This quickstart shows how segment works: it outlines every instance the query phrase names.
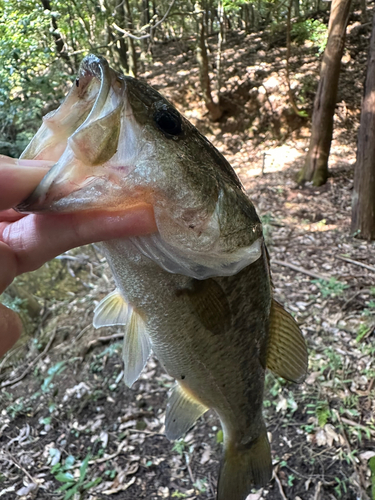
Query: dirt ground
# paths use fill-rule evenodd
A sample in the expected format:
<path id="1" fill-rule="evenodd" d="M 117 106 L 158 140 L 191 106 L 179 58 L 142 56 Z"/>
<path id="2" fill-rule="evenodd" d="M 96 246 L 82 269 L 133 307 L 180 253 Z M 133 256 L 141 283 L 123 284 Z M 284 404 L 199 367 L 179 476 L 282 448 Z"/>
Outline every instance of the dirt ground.
<path id="1" fill-rule="evenodd" d="M 293 313 L 304 334 L 309 349 L 309 374 L 299 387 L 267 374 L 263 408 L 272 448 L 274 476 L 267 488 L 251 494 L 248 499 L 288 500 L 371 499 L 371 474 L 369 461 L 375 454 L 375 244 L 350 237 L 351 198 L 359 114 L 366 53 L 354 44 L 360 29 L 355 12 L 351 21 L 340 86 L 330 164 L 331 177 L 323 188 L 299 187 L 293 179 L 303 163 L 309 138 L 309 120 L 294 116 L 288 104 L 285 77 L 285 47 L 279 42 L 272 44 L 269 36 L 239 34 L 228 39 L 224 54 L 226 75 L 221 100 L 227 111 L 221 123 L 209 123 L 198 94 L 198 75 L 189 43 L 176 42 L 156 48 L 154 65 L 145 68 L 143 77 L 170 98 L 226 156 L 236 170 L 262 218 L 270 255 L 276 298 Z M 94 330 L 92 326 L 93 308 L 114 287 L 110 271 L 98 248 L 89 246 L 65 254 L 38 271 L 19 278 L 16 285 L 36 296 L 41 307 L 33 321 L 25 308 L 26 300 L 6 299 L 23 314 L 27 332 L 18 346 L 0 361 L 0 499 L 39 499 L 62 498 L 130 500 L 172 498 L 193 500 L 214 499 L 222 447 L 221 425 L 213 412 L 206 413 L 184 439 L 171 444 L 163 434 L 167 393 L 173 382 L 153 357 L 131 391 L 122 382 L 121 329 Z M 292 56 L 292 85 L 301 108 L 310 109 L 320 63 L 314 46 L 295 47 Z"/>

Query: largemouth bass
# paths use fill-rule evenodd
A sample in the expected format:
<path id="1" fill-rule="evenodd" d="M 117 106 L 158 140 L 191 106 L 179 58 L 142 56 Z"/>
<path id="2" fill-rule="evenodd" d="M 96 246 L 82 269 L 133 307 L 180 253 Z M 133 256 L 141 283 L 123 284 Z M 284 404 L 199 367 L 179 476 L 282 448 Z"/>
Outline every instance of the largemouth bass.
<path id="1" fill-rule="evenodd" d="M 125 383 L 130 387 L 137 380 L 152 350 L 176 383 L 167 403 L 165 425 L 167 438 L 174 440 L 183 436 L 207 409 L 212 408 L 219 416 L 224 432 L 224 455 L 218 482 L 218 500 L 244 500 L 252 488 L 264 486 L 272 477 L 272 463 L 269 443 L 262 413 L 263 390 L 266 367 L 287 380 L 299 382 L 306 376 L 307 354 L 304 340 L 294 319 L 273 299 L 268 256 L 262 236 L 261 222 L 233 169 L 220 153 L 169 102 L 150 86 L 112 70 L 104 59 L 91 55 L 83 60 L 76 83 L 59 109 L 46 116 L 41 127 L 22 155 L 26 159 L 55 161 L 54 165 L 33 193 L 18 209 L 27 212 L 72 212 L 80 210 L 117 210 L 147 204 L 152 206 L 158 231 L 152 235 L 131 237 L 103 243 L 104 251 L 114 276 L 116 287 L 95 309 L 94 326 L 124 325 L 124 363 Z"/>

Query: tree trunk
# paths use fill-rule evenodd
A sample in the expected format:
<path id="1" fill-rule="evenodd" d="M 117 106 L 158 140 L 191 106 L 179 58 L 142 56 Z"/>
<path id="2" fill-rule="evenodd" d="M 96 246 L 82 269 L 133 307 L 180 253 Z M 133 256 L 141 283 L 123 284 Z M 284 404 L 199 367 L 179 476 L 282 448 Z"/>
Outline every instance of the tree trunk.
<path id="1" fill-rule="evenodd" d="M 299 18 L 300 16 L 300 5 L 299 0 L 294 0 L 294 11 L 295 17 Z"/>
<path id="2" fill-rule="evenodd" d="M 293 90 L 291 86 L 290 79 L 290 68 L 291 46 L 291 31 L 292 27 L 291 18 L 292 7 L 294 0 L 289 0 L 288 8 L 287 13 L 287 40 L 286 63 L 286 77 L 288 89 L 289 101 L 292 108 L 295 113 L 300 116 L 304 114 L 299 110 L 295 100 Z"/>
<path id="3" fill-rule="evenodd" d="M 217 11 L 219 22 L 219 27 L 218 40 L 216 60 L 217 82 L 216 81 L 217 87 L 217 95 L 219 100 L 221 86 L 222 64 L 222 47 L 224 42 L 225 36 L 225 28 L 224 11 L 223 0 L 218 0 L 218 7 Z"/>
<path id="4" fill-rule="evenodd" d="M 368 23 L 367 22 L 368 18 L 367 17 L 367 1 L 365 0 L 360 0 L 361 16 L 361 20 L 362 24 Z"/>
<path id="5" fill-rule="evenodd" d="M 314 104 L 311 136 L 309 150 L 304 167 L 299 174 L 298 182 L 302 183 L 306 181 L 312 181 L 315 186 L 323 185 L 327 181 L 328 175 L 328 159 L 332 140 L 333 124 L 341 62 L 344 48 L 346 28 L 349 15 L 351 0 L 333 0 L 330 14 L 327 45 L 323 57 L 320 74 L 320 78 Z"/>
<path id="6" fill-rule="evenodd" d="M 358 237 L 370 240 L 375 240 L 375 16 L 374 14 L 370 45 L 364 96 L 362 107 L 359 132 L 358 137 L 357 156 L 354 179 L 352 222 L 351 230 Z"/>
<path id="7" fill-rule="evenodd" d="M 200 74 L 200 79 L 202 94 L 205 104 L 209 113 L 209 116 L 212 121 L 216 121 L 220 119 L 222 115 L 222 111 L 218 104 L 216 104 L 213 100 L 211 92 L 211 86 L 209 74 L 209 68 L 207 50 L 206 41 L 205 18 L 204 14 L 199 16 L 200 17 L 199 26 L 199 36 L 197 50 L 197 58 Z"/>
<path id="8" fill-rule="evenodd" d="M 129 74 L 134 77 L 137 77 L 137 56 L 135 46 L 135 42 L 132 38 L 128 37 L 127 39 L 129 51 Z M 127 28 L 130 32 L 133 28 L 132 13 L 130 7 L 129 0 L 124 0 L 124 7 L 126 16 L 127 24 Z"/>
<path id="9" fill-rule="evenodd" d="M 149 4 L 148 0 L 142 0 L 141 21 L 143 25 L 143 26 L 147 26 L 147 32 L 149 32 L 150 26 L 150 17 Z M 143 56 L 145 59 L 145 55 L 151 53 L 151 41 L 150 37 L 141 40 L 141 44 L 142 48 Z"/>
<path id="10" fill-rule="evenodd" d="M 51 15 L 51 24 L 52 28 L 51 32 L 55 42 L 56 51 L 58 56 L 64 59 L 68 64 L 71 70 L 74 71 L 71 64 L 70 58 L 68 54 L 65 49 L 64 41 L 60 32 L 58 26 L 56 19 L 56 13 L 52 9 L 50 2 L 50 0 L 41 0 L 44 9 L 49 11 Z"/>
<path id="11" fill-rule="evenodd" d="M 114 43 L 114 54 L 117 54 L 118 61 L 116 61 L 124 72 L 129 73 L 127 42 L 125 38 L 121 38 Z M 114 7 L 115 17 L 116 21 L 118 25 L 124 29 L 126 29 L 126 18 L 124 6 L 122 5 L 116 10 Z M 113 41 L 118 35 L 118 33 L 114 34 L 111 28 L 108 25 L 108 34 L 111 41 Z"/>

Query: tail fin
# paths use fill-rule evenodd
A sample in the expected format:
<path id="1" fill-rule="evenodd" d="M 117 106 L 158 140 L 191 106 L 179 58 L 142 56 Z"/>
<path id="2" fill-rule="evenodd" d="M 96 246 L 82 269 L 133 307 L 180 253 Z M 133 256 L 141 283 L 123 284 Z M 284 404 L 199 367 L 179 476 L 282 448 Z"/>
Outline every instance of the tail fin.
<path id="1" fill-rule="evenodd" d="M 219 476 L 217 500 L 245 500 L 247 496 L 250 492 L 251 488 L 259 488 L 265 486 L 272 477 L 272 464 L 269 441 L 268 441 L 266 429 L 258 438 L 247 445 L 238 446 L 234 443 L 229 443 L 225 450 L 222 464 Z"/>

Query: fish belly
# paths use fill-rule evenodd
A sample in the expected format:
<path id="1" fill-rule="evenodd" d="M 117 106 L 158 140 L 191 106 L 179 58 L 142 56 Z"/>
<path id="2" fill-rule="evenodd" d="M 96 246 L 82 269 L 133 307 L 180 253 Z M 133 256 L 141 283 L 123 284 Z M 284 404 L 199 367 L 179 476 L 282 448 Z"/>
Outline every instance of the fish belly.
<path id="1" fill-rule="evenodd" d="M 104 243 L 104 249 L 115 279 L 116 284 L 124 298 L 137 310 L 143 313 L 154 352 L 168 373 L 179 382 L 184 389 L 205 406 L 214 409 L 218 414 L 227 434 L 236 435 L 236 440 L 248 440 L 257 434 L 257 428 L 262 426 L 261 412 L 263 393 L 264 370 L 259 361 L 259 339 L 264 333 L 266 326 L 250 303 L 247 311 L 240 308 L 237 303 L 231 327 L 222 333 L 212 332 L 203 326 L 187 295 L 181 292 L 190 288 L 191 278 L 166 272 L 155 263 L 143 255 L 126 239 Z M 246 324 L 240 314 L 248 313 L 249 318 L 258 316 L 251 326 L 257 331 L 247 331 Z M 224 290 L 230 283 L 231 278 L 220 278 L 220 283 Z M 237 297 L 237 302 L 245 298 Z"/>

